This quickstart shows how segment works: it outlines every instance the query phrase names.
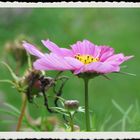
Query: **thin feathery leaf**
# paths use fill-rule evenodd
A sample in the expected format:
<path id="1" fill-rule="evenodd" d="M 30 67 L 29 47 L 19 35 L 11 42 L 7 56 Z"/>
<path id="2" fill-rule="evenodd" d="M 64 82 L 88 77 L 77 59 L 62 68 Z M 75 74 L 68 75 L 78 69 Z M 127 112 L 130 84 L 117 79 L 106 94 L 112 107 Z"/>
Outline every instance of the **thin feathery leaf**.
<path id="1" fill-rule="evenodd" d="M 133 105 L 131 104 L 125 113 L 125 115 L 128 115 L 132 109 L 133 107 Z"/>
<path id="2" fill-rule="evenodd" d="M 77 111 L 78 112 L 86 113 L 85 112 L 85 108 L 81 106 L 80 106 Z M 93 112 L 93 111 L 92 110 L 92 112 Z"/>
<path id="3" fill-rule="evenodd" d="M 16 117 L 19 117 L 19 114 L 17 113 L 8 111 L 4 109 L 0 109 L 1 114 L 7 113 L 6 114 Z"/>
<path id="4" fill-rule="evenodd" d="M 123 114 L 125 114 L 125 112 L 121 107 L 119 104 L 118 105 L 116 101 L 112 99 L 112 102 L 115 107 Z"/>
<path id="5" fill-rule="evenodd" d="M 17 108 L 12 105 L 8 103 L 4 103 L 4 105 L 8 107 L 12 110 L 19 114 L 20 114 L 20 112 Z"/>
<path id="6" fill-rule="evenodd" d="M 124 112 L 124 108 L 123 110 L 122 107 L 114 100 L 112 100 L 113 105 L 122 113 L 123 117 L 123 118 L 127 118 L 130 123 L 130 119 L 129 116 L 127 114 L 129 113 L 133 106 L 131 105 L 126 112 L 125 110 Z"/>
<path id="7" fill-rule="evenodd" d="M 118 72 L 113 72 L 115 73 L 124 74 L 125 75 L 136 76 L 136 74 L 125 72 L 120 72 L 122 71 Z"/>
<path id="8" fill-rule="evenodd" d="M 111 80 L 107 75 L 103 74 L 102 76 L 108 80 Z"/>
<path id="9" fill-rule="evenodd" d="M 128 66 L 124 65 L 122 66 L 119 67 L 121 68 L 128 68 Z"/>
<path id="10" fill-rule="evenodd" d="M 116 122 L 112 125 L 111 126 L 110 128 L 109 126 L 109 130 L 111 130 L 122 122 L 122 119 L 120 119 L 120 120 Z"/>
<path id="11" fill-rule="evenodd" d="M 137 112 L 139 112 L 140 111 L 139 106 L 138 100 L 136 100 L 135 104 Z"/>
<path id="12" fill-rule="evenodd" d="M 132 106 L 131 104 L 125 113 L 123 117 L 127 119 L 130 124 L 132 122 L 128 115 L 132 109 L 133 108 L 133 104 Z"/>
<path id="13" fill-rule="evenodd" d="M 49 108 L 59 113 L 64 114 L 64 115 L 69 116 L 66 110 L 63 109 L 58 107 L 51 107 Z"/>
<path id="14" fill-rule="evenodd" d="M 4 124 L 2 123 L 7 124 L 11 123 L 15 124 L 18 122 L 16 121 L 12 120 L 14 121 L 8 120 L 2 120 L 1 119 L 0 124 Z M 24 123 L 24 122 L 23 121 L 23 123 Z"/>
<path id="15" fill-rule="evenodd" d="M 122 120 L 122 129 L 120 130 L 125 131 L 126 129 L 126 117 L 123 117 Z"/>
<path id="16" fill-rule="evenodd" d="M 15 83 L 10 80 L 4 79 L 6 80 L 0 80 L 1 83 L 9 83 L 13 85 L 15 85 Z"/>
<path id="17" fill-rule="evenodd" d="M 103 123 L 101 126 L 100 130 L 103 131 L 104 131 L 104 128 L 107 123 L 111 120 L 112 116 L 111 114 Z"/>
<path id="18" fill-rule="evenodd" d="M 10 73 L 14 80 L 18 80 L 18 78 L 12 69 L 8 64 L 3 61 L 1 62 L 0 63 L 1 63 L 8 69 Z"/>

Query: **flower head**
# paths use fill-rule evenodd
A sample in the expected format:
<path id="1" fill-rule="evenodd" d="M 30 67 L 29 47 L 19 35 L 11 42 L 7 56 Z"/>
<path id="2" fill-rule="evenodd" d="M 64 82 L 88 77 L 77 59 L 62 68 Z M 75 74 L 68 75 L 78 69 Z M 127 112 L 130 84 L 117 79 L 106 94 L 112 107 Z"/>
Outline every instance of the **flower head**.
<path id="1" fill-rule="evenodd" d="M 45 54 L 41 52 L 34 46 L 26 42 L 23 43 L 24 48 L 31 54 L 39 58 L 33 64 L 35 69 L 40 70 L 56 70 L 61 71 L 70 70 L 74 72 L 74 74 L 85 73 L 93 73 L 104 74 L 114 72 L 119 72 L 120 70 L 120 64 L 121 64 L 129 59 L 133 57 L 134 56 L 124 56 L 124 53 L 114 54 L 114 49 L 110 47 L 106 46 L 98 46 L 94 44 L 87 40 L 79 41 L 75 44 L 71 45 L 71 49 L 61 48 L 60 48 L 55 44 L 49 40 L 42 40 L 43 45 L 48 48 L 50 52 Z"/>

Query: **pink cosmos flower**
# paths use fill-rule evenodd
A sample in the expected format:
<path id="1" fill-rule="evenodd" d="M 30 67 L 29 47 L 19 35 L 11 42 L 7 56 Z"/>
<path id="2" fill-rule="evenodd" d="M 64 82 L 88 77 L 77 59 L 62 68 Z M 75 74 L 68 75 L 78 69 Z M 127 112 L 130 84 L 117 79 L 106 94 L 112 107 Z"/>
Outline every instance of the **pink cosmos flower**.
<path id="1" fill-rule="evenodd" d="M 24 42 L 23 45 L 27 52 L 39 58 L 33 63 L 34 68 L 38 70 L 56 70 L 61 71 L 70 70 L 74 72 L 74 74 L 85 73 L 94 73 L 105 74 L 113 72 L 119 72 L 120 70 L 120 64 L 121 64 L 129 59 L 133 57 L 134 56 L 124 56 L 124 53 L 114 54 L 114 49 L 110 47 L 106 46 L 98 46 L 94 44 L 87 40 L 79 41 L 75 44 L 71 45 L 71 49 L 61 48 L 60 48 L 55 44 L 49 40 L 42 40 L 42 42 L 46 48 L 47 47 L 50 51 L 50 53 L 45 53 L 45 54 L 39 51 L 36 47 L 31 44 Z"/>

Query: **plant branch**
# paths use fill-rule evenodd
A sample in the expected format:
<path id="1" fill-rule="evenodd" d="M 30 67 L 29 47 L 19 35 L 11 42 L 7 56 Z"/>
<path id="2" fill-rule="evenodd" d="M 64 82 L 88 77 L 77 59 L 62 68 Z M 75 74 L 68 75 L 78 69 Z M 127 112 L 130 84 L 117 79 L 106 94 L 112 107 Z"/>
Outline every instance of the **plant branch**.
<path id="1" fill-rule="evenodd" d="M 22 105 L 21 109 L 21 113 L 19 117 L 18 122 L 16 129 L 16 131 L 20 131 L 20 130 L 22 123 L 25 112 L 26 107 L 27 103 L 27 99 L 26 95 L 23 95 Z"/>

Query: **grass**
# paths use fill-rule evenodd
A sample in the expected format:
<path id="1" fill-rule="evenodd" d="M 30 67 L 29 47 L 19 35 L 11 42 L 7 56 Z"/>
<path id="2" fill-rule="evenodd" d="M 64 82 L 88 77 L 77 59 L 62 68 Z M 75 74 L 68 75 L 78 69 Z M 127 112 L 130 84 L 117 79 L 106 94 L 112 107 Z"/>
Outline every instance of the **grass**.
<path id="1" fill-rule="evenodd" d="M 40 40 L 48 38 L 57 44 L 62 47 L 67 47 L 67 48 L 78 40 L 88 39 L 98 45 L 107 45 L 111 46 L 115 49 L 117 53 L 122 52 L 126 55 L 135 55 L 134 59 L 124 63 L 123 65 L 127 65 L 129 67 L 121 70 L 123 71 L 134 73 L 138 76 L 130 76 L 118 74 L 111 74 L 107 75 L 112 79 L 108 80 L 102 77 L 98 77 L 95 79 L 91 80 L 89 87 L 90 105 L 91 110 L 94 112 L 92 116 L 93 122 L 94 127 L 96 131 L 131 131 L 139 131 L 140 129 L 138 125 L 140 121 L 139 117 L 140 115 L 139 111 L 137 111 L 135 103 L 137 101 L 139 108 L 140 96 L 140 92 L 139 83 L 140 75 L 139 73 L 140 69 L 139 65 L 140 55 L 139 56 L 140 49 L 139 45 L 140 27 L 139 29 L 140 21 L 140 8 L 72 8 L 35 8 L 31 9 L 25 9 L 25 11 L 30 10 L 28 14 L 23 15 L 14 17 L 10 17 L 10 21 L 4 22 L 0 22 L 0 39 L 1 37 L 0 46 L 0 56 L 2 61 L 4 50 L 4 45 L 8 40 L 12 40 L 22 33 L 29 37 L 34 41 L 32 43 L 37 45 L 39 47 L 44 51 L 46 51 L 45 47 L 41 44 Z M 70 73 L 71 72 L 65 72 L 66 75 L 70 76 L 70 78 L 66 85 L 64 90 L 63 97 L 67 99 L 75 99 L 79 100 L 81 105 L 84 105 L 83 81 Z M 10 103 L 20 109 L 20 96 L 15 89 L 13 89 L 7 84 L 0 84 L 0 93 L 4 98 L 4 102 Z M 30 109 L 33 117 L 36 118 L 40 116 L 40 113 L 46 111 L 41 108 L 36 109 L 34 105 L 30 104 Z M 133 106 L 128 115 L 132 119 L 130 124 L 127 120 L 125 115 L 120 112 L 116 105 L 118 104 L 126 113 L 128 111 L 129 107 Z M 8 71 L 4 67 L 0 66 L 1 71 L 0 75 L 0 79 L 10 78 Z M 84 115 L 80 114 L 77 117 L 79 121 L 76 122 L 81 125 L 81 129 L 84 129 L 84 124 L 79 123 L 84 119 Z M 7 125 L 0 124 L 0 131 L 11 130 Z M 122 123 L 119 123 L 112 127 L 112 125 L 123 119 L 126 120 Z M 11 61 L 11 67 L 15 70 L 15 62 Z M 9 53 L 5 57 L 10 58 Z M 112 100 L 114 100 L 117 104 L 113 104 Z M 25 65 L 21 72 L 26 68 Z M 49 72 L 49 73 L 53 75 L 53 72 Z M 1 114 L 0 119 L 3 119 Z M 7 12 L 6 17 L 9 13 Z"/>

